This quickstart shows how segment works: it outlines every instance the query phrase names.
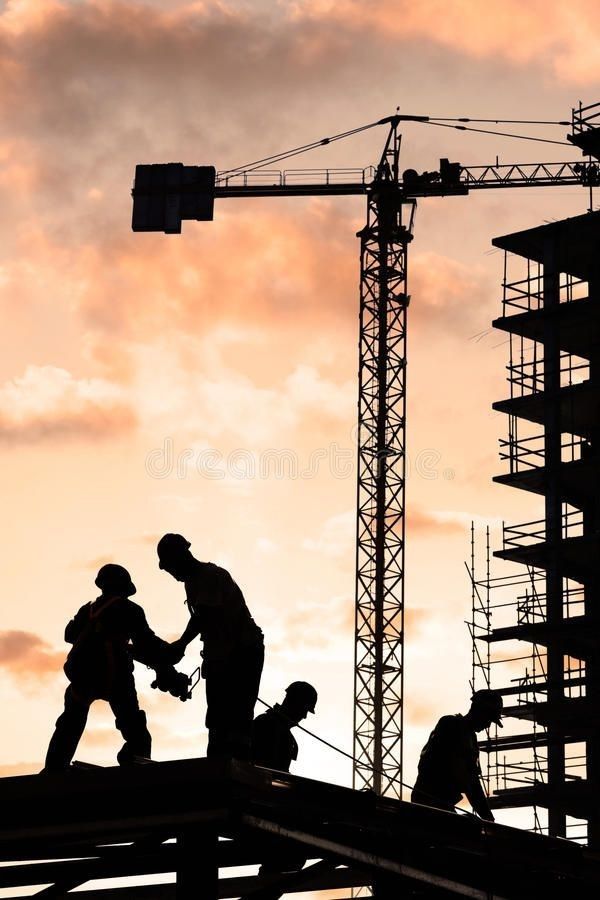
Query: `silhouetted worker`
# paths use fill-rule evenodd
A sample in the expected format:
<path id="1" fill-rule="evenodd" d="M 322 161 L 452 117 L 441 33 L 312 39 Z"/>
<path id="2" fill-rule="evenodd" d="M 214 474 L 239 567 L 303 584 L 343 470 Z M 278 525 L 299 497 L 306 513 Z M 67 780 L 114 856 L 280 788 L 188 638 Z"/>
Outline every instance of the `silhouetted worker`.
<path id="1" fill-rule="evenodd" d="M 190 543 L 180 534 L 165 534 L 157 544 L 160 567 L 185 585 L 186 599 L 191 618 L 182 636 L 171 645 L 175 652 L 174 662 L 182 657 L 188 644 L 200 634 L 203 644 L 201 673 L 206 682 L 208 743 L 207 756 L 212 757 L 232 757 L 249 760 L 254 707 L 257 699 L 264 660 L 263 634 L 251 616 L 241 590 L 228 572 L 215 564 L 197 560 L 190 551 Z"/>
<path id="2" fill-rule="evenodd" d="M 418 775 L 411 797 L 413 802 L 452 811 L 463 795 L 467 797 L 475 812 L 482 818 L 495 821 L 481 782 L 481 773 L 476 733 L 489 728 L 493 721 L 502 728 L 502 698 L 499 693 L 489 690 L 480 690 L 473 694 L 471 705 L 466 715 L 450 715 L 442 717 L 438 722 L 421 753 L 418 769 Z"/>
<path id="3" fill-rule="evenodd" d="M 255 764 L 282 771 L 289 772 L 292 761 L 296 760 L 298 755 L 298 746 L 291 730 L 307 717 L 309 712 L 314 714 L 318 697 L 316 689 L 309 683 L 302 681 L 296 681 L 289 685 L 285 692 L 285 697 L 281 704 L 276 704 L 254 720 L 252 740 L 252 759 Z M 298 871 L 303 868 L 307 858 L 300 848 L 290 848 L 286 842 L 271 842 L 269 853 L 270 858 L 260 868 L 259 875 L 271 875 Z M 265 892 L 265 900 L 277 900 L 282 894 L 276 890 Z"/>
<path id="4" fill-rule="evenodd" d="M 297 681 L 289 685 L 285 692 L 285 697 L 281 704 L 277 704 L 254 719 L 252 737 L 252 759 L 257 765 L 288 772 L 291 764 L 298 757 L 298 745 L 291 731 L 301 721 L 306 718 L 309 712 L 314 714 L 318 695 L 314 687 L 307 682 Z"/>
<path id="5" fill-rule="evenodd" d="M 170 672 L 187 680 L 169 664 L 174 655 L 170 644 L 157 637 L 148 625 L 143 609 L 128 598 L 137 592 L 128 571 L 120 565 L 108 564 L 99 569 L 95 582 L 102 592 L 96 600 L 82 606 L 66 627 L 65 640 L 73 645 L 67 657 L 64 669 L 70 683 L 66 690 L 64 711 L 57 721 L 46 756 L 45 771 L 63 770 L 69 766 L 85 728 L 91 703 L 99 699 L 107 700 L 115 716 L 116 726 L 122 733 L 125 743 L 118 755 L 119 764 L 131 762 L 135 756 L 149 757 L 151 752 L 151 737 L 147 727 L 145 713 L 140 709 L 133 674 L 133 659 L 157 669 L 164 682 Z"/>

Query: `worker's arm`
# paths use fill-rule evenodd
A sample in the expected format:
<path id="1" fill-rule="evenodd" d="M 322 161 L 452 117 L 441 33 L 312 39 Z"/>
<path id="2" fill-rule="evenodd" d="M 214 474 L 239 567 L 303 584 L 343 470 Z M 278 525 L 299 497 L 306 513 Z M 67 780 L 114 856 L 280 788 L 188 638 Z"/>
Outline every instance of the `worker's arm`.
<path id="1" fill-rule="evenodd" d="M 172 663 L 174 655 L 170 644 L 157 636 L 152 630 L 141 607 L 135 606 L 132 612 L 131 634 L 132 648 L 132 654 L 134 659 L 152 668 L 156 669 Z"/>
<path id="2" fill-rule="evenodd" d="M 192 615 L 181 637 L 175 641 L 171 643 L 170 647 L 172 652 L 172 661 L 175 663 L 179 662 L 183 656 L 187 647 L 202 631 L 201 622 L 197 616 Z"/>
<path id="3" fill-rule="evenodd" d="M 70 620 L 65 629 L 65 642 L 72 644 L 78 639 L 89 618 L 89 608 L 90 604 L 87 604 L 80 609 L 72 620 Z"/>
<path id="4" fill-rule="evenodd" d="M 191 613 L 189 622 L 180 638 L 171 645 L 175 655 L 174 662 L 178 662 L 183 656 L 187 647 L 198 635 L 218 622 L 223 613 L 220 595 L 222 588 L 222 577 L 229 577 L 224 571 L 216 570 L 204 573 L 201 579 L 186 582 L 187 603 Z"/>
<path id="5" fill-rule="evenodd" d="M 469 784 L 465 792 L 467 798 L 476 814 L 482 818 L 491 821 L 495 821 L 488 799 L 483 789 L 478 772 L 473 772 L 469 780 Z"/>

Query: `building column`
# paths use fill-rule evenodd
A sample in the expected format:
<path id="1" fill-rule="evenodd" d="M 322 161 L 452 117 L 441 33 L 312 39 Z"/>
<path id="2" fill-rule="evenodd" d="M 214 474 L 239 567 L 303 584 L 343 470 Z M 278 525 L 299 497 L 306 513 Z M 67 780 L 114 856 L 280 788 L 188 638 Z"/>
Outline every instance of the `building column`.
<path id="1" fill-rule="evenodd" d="M 558 624 L 563 620 L 563 577 L 561 555 L 562 525 L 562 500 L 560 490 L 561 445 L 562 429 L 560 405 L 560 349 L 558 320 L 550 313 L 560 304 L 560 275 L 556 258 L 555 237 L 550 235 L 546 237 L 543 269 L 543 302 L 546 313 L 544 324 L 544 441 L 546 482 L 545 505 L 545 539 L 550 551 L 546 571 L 546 617 L 549 625 Z M 564 733 L 560 723 L 551 721 L 548 727 L 548 785 L 551 792 L 561 789 L 565 781 Z M 562 647 L 549 644 L 547 652 L 548 707 L 556 707 L 564 703 L 564 663 Z M 566 836 L 566 817 L 559 805 L 549 802 L 548 827 L 550 836 Z"/>
<path id="2" fill-rule="evenodd" d="M 218 835 L 214 827 L 196 825 L 189 828 L 179 834 L 177 838 L 177 849 L 176 896 L 177 900 L 217 900 L 218 894 L 218 866 L 217 851 Z"/>

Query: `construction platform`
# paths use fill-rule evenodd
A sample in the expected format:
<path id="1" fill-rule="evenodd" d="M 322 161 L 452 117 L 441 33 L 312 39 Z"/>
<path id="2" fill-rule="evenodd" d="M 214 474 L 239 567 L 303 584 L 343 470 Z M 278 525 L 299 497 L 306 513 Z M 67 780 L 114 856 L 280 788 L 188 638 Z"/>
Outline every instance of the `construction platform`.
<path id="1" fill-rule="evenodd" d="M 270 900 L 286 893 L 371 887 L 377 897 L 443 898 L 453 896 L 476 898 L 597 897 L 600 890 L 600 856 L 577 844 L 481 821 L 471 816 L 445 812 L 232 761 L 197 759 L 122 768 L 71 770 L 63 774 L 13 777 L 0 780 L 0 888 L 28 887 L 20 896 L 61 897 L 89 881 L 146 876 L 147 881 L 171 878 L 171 883 L 116 886 L 109 881 L 74 894 L 82 900 L 156 900 L 239 897 Z M 235 868 L 265 865 L 269 873 L 231 874 Z"/>

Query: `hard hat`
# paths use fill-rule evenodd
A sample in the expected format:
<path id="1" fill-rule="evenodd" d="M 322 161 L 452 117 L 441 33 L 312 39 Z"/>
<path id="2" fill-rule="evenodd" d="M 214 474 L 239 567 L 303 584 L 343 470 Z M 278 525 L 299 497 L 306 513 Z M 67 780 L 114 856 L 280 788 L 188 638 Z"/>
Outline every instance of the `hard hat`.
<path id="1" fill-rule="evenodd" d="M 189 541 L 180 534 L 170 533 L 166 533 L 159 541 L 157 545 L 157 551 L 159 559 L 159 568 L 163 569 L 163 560 L 179 556 L 189 549 L 191 545 Z"/>
<path id="2" fill-rule="evenodd" d="M 480 709 L 484 709 L 489 713 L 491 720 L 502 728 L 501 716 L 502 718 L 503 702 L 502 697 L 499 692 L 492 690 L 477 690 L 472 696 L 472 705 Z"/>
<path id="3" fill-rule="evenodd" d="M 316 689 L 309 683 L 302 681 L 295 681 L 286 688 L 286 697 L 289 697 L 305 705 L 308 711 L 314 713 L 318 695 Z"/>
<path id="4" fill-rule="evenodd" d="M 95 579 L 95 584 L 105 593 L 114 592 L 128 597 L 136 593 L 136 588 L 132 581 L 129 573 L 123 566 L 111 563 L 101 567 Z"/>

